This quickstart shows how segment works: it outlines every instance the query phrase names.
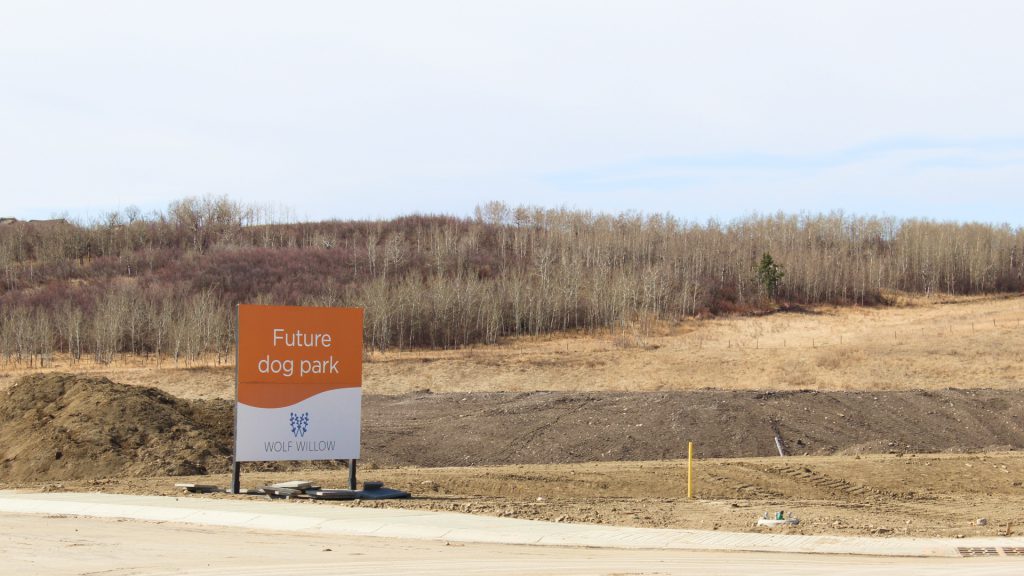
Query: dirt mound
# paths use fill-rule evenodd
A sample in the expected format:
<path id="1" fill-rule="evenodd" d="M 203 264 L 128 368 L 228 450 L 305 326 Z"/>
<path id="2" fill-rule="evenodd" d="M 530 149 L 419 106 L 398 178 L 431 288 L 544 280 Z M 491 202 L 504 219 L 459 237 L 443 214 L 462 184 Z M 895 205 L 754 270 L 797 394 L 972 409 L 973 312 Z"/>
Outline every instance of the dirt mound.
<path id="1" fill-rule="evenodd" d="M 229 402 L 223 400 L 199 402 L 181 400 L 156 389 L 118 384 L 107 379 L 52 373 L 24 377 L 0 395 L 0 479 L 8 482 L 100 478 L 125 475 L 134 476 L 195 474 L 226 470 L 230 462 L 233 431 Z"/>
<path id="2" fill-rule="evenodd" d="M 565 392 L 366 395 L 363 400 L 362 456 L 367 465 L 428 467 L 656 460 L 685 458 L 687 441 L 694 441 L 699 458 L 776 456 L 775 434 L 779 435 L 788 454 L 928 453 L 1018 449 L 1024 446 L 1024 398 L 1012 390 L 947 390 L 869 392 L 817 391 L 773 392 L 707 390 L 672 392 Z M 106 379 L 60 374 L 28 376 L 0 394 L 0 482 L 10 482 L 221 473 L 229 469 L 233 435 L 232 403 L 225 400 L 182 400 L 153 388 L 118 384 Z M 290 470 L 310 463 L 247 463 L 248 471 Z M 338 462 L 319 462 L 312 467 L 339 468 Z"/>
<path id="3" fill-rule="evenodd" d="M 688 441 L 693 441 L 701 458 L 776 456 L 775 433 L 779 434 L 788 455 L 965 452 L 1024 448 L 1024 398 L 1013 390 L 933 390 L 872 392 L 814 391 L 772 392 L 706 390 L 656 393 L 569 393 L 563 392 L 440 394 L 428 393 L 363 397 L 363 457 L 385 466 L 460 466 L 677 459 L 686 457 Z"/>

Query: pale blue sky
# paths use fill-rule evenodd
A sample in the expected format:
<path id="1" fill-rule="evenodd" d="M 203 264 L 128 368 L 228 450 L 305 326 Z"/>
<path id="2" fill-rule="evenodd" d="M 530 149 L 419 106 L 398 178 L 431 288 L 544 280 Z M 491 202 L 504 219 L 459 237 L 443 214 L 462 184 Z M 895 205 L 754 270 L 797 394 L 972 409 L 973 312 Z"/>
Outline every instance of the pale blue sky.
<path id="1" fill-rule="evenodd" d="M 669 212 L 684 220 L 730 219 L 754 212 L 829 212 L 1024 224 L 1024 34 L 1024 2 L 681 2 L 188 2 L 10 2 L 0 3 L 0 217 L 41 218 L 64 213 L 83 219 L 132 204 L 148 211 L 185 196 L 227 195 L 238 200 L 289 205 L 300 218 L 375 218 L 418 212 L 469 215 L 474 206 L 491 200 L 602 211 Z"/>

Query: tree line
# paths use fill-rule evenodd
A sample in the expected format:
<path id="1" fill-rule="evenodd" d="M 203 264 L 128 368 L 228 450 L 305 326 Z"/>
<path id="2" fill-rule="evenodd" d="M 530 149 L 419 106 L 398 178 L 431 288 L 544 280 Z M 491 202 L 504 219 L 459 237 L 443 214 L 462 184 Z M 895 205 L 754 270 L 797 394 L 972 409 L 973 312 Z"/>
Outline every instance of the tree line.
<path id="1" fill-rule="evenodd" d="M 732 221 L 685 222 L 668 215 L 617 214 L 485 204 L 470 218 L 418 215 L 378 221 L 295 222 L 286 210 L 246 205 L 222 198 L 181 199 L 164 211 L 145 215 L 132 208 L 87 222 L 0 220 L 0 352 L 7 361 L 36 363 L 58 351 L 107 363 L 121 354 L 146 355 L 188 363 L 210 353 L 226 360 L 233 354 L 235 305 L 241 302 L 365 307 L 365 346 L 379 350 L 414 347 L 447 348 L 494 342 L 505 336 L 626 327 L 692 316 L 764 310 L 781 303 L 882 305 L 888 292 L 972 294 L 1024 292 L 1024 230 L 1005 225 L 851 216 L 840 213 L 812 215 L 755 215 Z"/>

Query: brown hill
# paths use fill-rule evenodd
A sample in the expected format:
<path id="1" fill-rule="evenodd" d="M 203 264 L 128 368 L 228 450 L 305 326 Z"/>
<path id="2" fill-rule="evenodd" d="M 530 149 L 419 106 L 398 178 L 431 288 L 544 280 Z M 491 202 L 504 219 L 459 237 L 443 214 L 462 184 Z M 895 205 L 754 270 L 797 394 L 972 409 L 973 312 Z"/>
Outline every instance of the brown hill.
<path id="1" fill-rule="evenodd" d="M 772 392 L 709 390 L 658 392 L 411 393 L 398 395 L 365 395 L 363 402 L 363 459 L 368 465 L 433 467 L 618 461 L 646 461 L 686 458 L 686 441 L 694 441 L 700 458 L 770 456 L 777 454 L 774 437 L 778 431 L 788 455 L 965 452 L 1024 449 L 1024 401 L 1016 390 L 942 389 L 895 391 L 792 391 Z M 58 373 L 25 377 L 0 394 L 0 482 L 15 484 L 37 481 L 223 473 L 229 469 L 233 433 L 232 404 L 225 399 L 183 400 L 153 388 L 118 384 L 106 379 Z M 303 463 L 265 463 L 247 466 L 249 470 L 289 470 Z"/>
<path id="2" fill-rule="evenodd" d="M 709 390 L 661 392 L 411 394 L 363 398 L 363 457 L 384 466 L 462 466 L 686 459 L 688 441 L 694 441 L 699 457 L 724 458 L 778 455 L 774 439 L 777 430 L 788 455 L 830 455 L 834 454 L 967 452 L 1024 449 L 1024 400 L 1017 391 L 944 389 L 927 391 L 831 392 L 807 391 L 775 392 Z"/>
<path id="3" fill-rule="evenodd" d="M 104 378 L 95 378 L 59 373 L 26 376 L 0 395 L 0 477 L 7 481 L 81 479 L 128 475 L 132 476 L 205 473 L 208 469 L 225 470 L 230 460 L 232 421 L 228 417 L 231 403 L 221 400 L 202 402 L 181 400 L 156 389 L 118 384 Z"/>
<path id="4" fill-rule="evenodd" d="M 575 331 L 590 333 L 635 325 L 641 339 L 653 335 L 651 324 L 740 312 L 795 310 L 802 306 L 895 303 L 894 293 L 969 295 L 1020 293 L 1024 288 L 1020 254 L 1024 253 L 1024 229 L 1005 226 L 831 215 L 755 215 L 728 223 L 689 223 L 660 215 L 612 214 L 487 204 L 472 218 L 414 215 L 383 221 L 273 222 L 264 211 L 223 198 L 187 198 L 171 204 L 166 212 L 143 216 L 136 210 L 110 213 L 90 224 L 52 221 L 0 224 L 0 353 L 23 366 L 49 365 L 54 352 L 111 362 L 119 354 L 170 357 L 191 365 L 205 355 L 231 357 L 235 304 L 252 302 L 363 307 L 366 311 L 364 342 L 369 351 L 420 348 L 444 350 L 499 342 L 506 338 Z"/>

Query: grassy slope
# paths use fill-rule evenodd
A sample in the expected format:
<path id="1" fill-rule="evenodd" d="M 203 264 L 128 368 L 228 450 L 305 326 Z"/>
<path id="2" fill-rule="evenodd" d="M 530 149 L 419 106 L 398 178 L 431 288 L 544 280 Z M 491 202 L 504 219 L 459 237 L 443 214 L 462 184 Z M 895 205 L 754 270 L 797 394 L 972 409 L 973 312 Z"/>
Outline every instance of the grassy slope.
<path id="1" fill-rule="evenodd" d="M 393 394 L 426 389 L 438 392 L 562 390 L 567 391 L 627 391 L 682 390 L 705 388 L 771 390 L 803 389 L 846 390 L 965 388 L 1016 388 L 1024 386 L 1024 298 L 1015 296 L 932 301 L 920 299 L 887 308 L 831 307 L 763 316 L 694 320 L 660 328 L 657 335 L 641 338 L 629 332 L 513 339 L 497 345 L 450 351 L 409 351 L 370 355 L 364 365 L 364 388 L 367 393 Z M 213 366 L 185 369 L 164 361 L 158 370 L 155 362 L 130 359 L 107 366 L 84 364 L 60 368 L 105 375 L 119 382 L 154 385 L 180 397 L 233 397 L 233 367 Z M 27 371 L 7 367 L 0 377 L 0 389 Z"/>

